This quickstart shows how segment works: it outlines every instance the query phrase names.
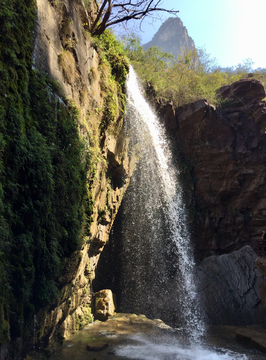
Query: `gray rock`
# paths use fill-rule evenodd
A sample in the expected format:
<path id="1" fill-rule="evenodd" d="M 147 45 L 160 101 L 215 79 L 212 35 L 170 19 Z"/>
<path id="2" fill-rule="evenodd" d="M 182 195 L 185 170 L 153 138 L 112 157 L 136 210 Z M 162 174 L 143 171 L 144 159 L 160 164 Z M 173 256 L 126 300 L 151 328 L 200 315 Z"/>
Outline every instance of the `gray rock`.
<path id="1" fill-rule="evenodd" d="M 196 281 L 201 300 L 202 310 L 205 315 L 206 322 L 210 324 L 227 325 L 246 325 L 254 323 L 260 323 L 264 322 L 263 311 L 258 291 L 259 285 L 263 280 L 263 277 L 255 266 L 256 252 L 249 246 L 245 246 L 239 250 L 219 256 L 211 256 L 203 260 L 196 269 Z"/>
<path id="2" fill-rule="evenodd" d="M 171 54 L 175 57 L 183 54 L 185 50 L 195 50 L 195 45 L 193 39 L 189 36 L 186 28 L 183 23 L 179 17 L 173 17 L 175 18 L 170 17 L 164 22 L 156 33 L 151 41 L 143 45 L 144 51 L 154 46 L 158 46 L 162 51 L 167 52 Z"/>

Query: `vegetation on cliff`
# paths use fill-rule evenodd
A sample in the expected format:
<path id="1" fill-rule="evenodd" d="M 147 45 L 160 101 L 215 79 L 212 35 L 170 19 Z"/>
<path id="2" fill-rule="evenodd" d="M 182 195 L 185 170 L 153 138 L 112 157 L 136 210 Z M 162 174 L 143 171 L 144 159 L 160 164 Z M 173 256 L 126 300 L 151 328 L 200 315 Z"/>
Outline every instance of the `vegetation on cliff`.
<path id="1" fill-rule="evenodd" d="M 82 246 L 83 238 L 89 234 L 92 220 L 93 206 L 91 188 L 100 151 L 99 144 L 105 128 L 111 125 L 116 130 L 115 119 L 125 110 L 124 93 L 128 62 L 122 47 L 108 30 L 94 41 L 95 47 L 100 54 L 100 65 L 102 69 L 102 90 L 106 95 L 104 109 L 97 109 L 104 114 L 100 132 L 95 140 L 89 133 L 90 149 L 86 149 L 79 130 L 80 118 L 79 110 L 72 102 L 60 98 L 58 85 L 32 67 L 33 41 L 37 18 L 36 0 L 2 0 L 0 7 L 0 181 L 0 344 L 32 332 L 34 327 L 25 326 L 29 320 L 33 321 L 33 314 L 47 304 L 56 304 L 61 285 L 60 281 L 67 258 Z"/>
<path id="2" fill-rule="evenodd" d="M 40 307 L 55 300 L 58 292 L 58 279 L 63 259 L 79 247 L 81 226 L 83 221 L 83 206 L 86 193 L 86 157 L 84 157 L 83 145 L 79 137 L 76 108 L 70 105 L 66 106 L 55 94 L 57 89 L 55 84 L 44 75 L 39 74 L 32 69 L 33 36 L 36 22 L 36 5 L 34 0 L 4 0 L 0 9 L 0 18 L 1 28 L 0 35 L 1 53 L 0 58 L 1 88 L 0 101 L 1 151 L 0 242 L 0 343 L 21 335 L 24 330 L 25 322 Z"/>
<path id="3" fill-rule="evenodd" d="M 117 40 L 112 32 L 107 29 L 103 34 L 94 37 L 94 45 L 100 57 L 100 65 L 102 72 L 102 78 L 104 78 L 107 72 L 107 80 L 102 82 L 102 90 L 107 94 L 103 111 L 104 113 L 104 120 L 102 123 L 102 131 L 109 125 L 113 125 L 113 130 L 115 130 L 115 122 L 117 118 L 118 111 L 124 112 L 125 108 L 125 89 L 126 79 L 129 68 L 129 62 L 124 49 L 122 43 Z M 120 102 L 120 104 L 114 99 L 117 94 Z"/>
<path id="4" fill-rule="evenodd" d="M 140 39 L 134 35 L 129 38 L 124 39 L 125 47 L 131 62 L 145 86 L 147 82 L 152 86 L 155 91 L 157 96 L 164 99 L 173 101 L 176 106 L 180 106 L 201 99 L 206 99 L 211 103 L 216 103 L 217 99 L 216 90 L 224 85 L 233 83 L 243 77 L 247 77 L 250 70 L 249 64 L 244 62 L 234 69 L 220 69 L 215 66 L 215 62 L 203 49 L 186 51 L 175 59 L 170 54 L 163 52 L 157 47 L 153 47 L 145 51 L 140 44 Z M 266 81 L 266 74 L 265 70 L 257 71 L 253 74 L 259 80 Z"/>

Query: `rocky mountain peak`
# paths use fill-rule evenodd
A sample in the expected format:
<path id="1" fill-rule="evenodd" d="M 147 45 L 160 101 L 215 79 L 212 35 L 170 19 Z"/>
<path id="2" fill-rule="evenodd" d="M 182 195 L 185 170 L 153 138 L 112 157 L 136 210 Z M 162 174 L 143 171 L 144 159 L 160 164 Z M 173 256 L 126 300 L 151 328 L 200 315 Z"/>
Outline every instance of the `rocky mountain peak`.
<path id="1" fill-rule="evenodd" d="M 195 45 L 193 39 L 188 35 L 188 31 L 179 17 L 173 18 L 168 18 L 161 26 L 151 41 L 143 45 L 144 50 L 146 50 L 153 46 L 158 46 L 162 51 L 167 52 L 171 54 L 176 57 L 181 54 L 183 50 L 187 49 L 191 50 L 195 49 Z"/>

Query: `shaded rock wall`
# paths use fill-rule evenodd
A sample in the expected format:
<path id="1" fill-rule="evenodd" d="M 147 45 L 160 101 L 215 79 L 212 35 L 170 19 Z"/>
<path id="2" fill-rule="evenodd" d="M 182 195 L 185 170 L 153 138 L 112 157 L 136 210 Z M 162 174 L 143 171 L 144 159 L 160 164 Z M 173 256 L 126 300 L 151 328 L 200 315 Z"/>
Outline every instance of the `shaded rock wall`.
<path id="1" fill-rule="evenodd" d="M 255 260 L 257 256 L 254 250 L 250 246 L 246 246 L 241 249 L 228 254 L 207 257 L 197 266 L 195 277 L 202 305 L 203 314 L 206 322 L 210 324 L 227 325 L 245 325 L 263 322 L 263 310 L 259 295 L 259 286 L 263 279 L 263 277 L 255 267 Z"/>
<path id="2" fill-rule="evenodd" d="M 266 316 L 266 258 L 264 257 L 258 257 L 255 262 L 255 264 L 257 268 L 263 276 L 263 280 L 259 285 L 259 293 L 263 309 L 264 315 L 265 318 Z"/>

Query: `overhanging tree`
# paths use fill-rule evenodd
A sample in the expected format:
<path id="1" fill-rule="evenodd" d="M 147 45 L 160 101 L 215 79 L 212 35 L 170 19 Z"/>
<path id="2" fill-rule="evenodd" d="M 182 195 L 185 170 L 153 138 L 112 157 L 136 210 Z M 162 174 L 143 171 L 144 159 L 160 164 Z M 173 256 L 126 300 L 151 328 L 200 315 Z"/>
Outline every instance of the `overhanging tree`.
<path id="1" fill-rule="evenodd" d="M 130 20 L 138 20 L 142 21 L 145 17 L 150 16 L 152 17 L 155 12 L 166 12 L 173 15 L 177 15 L 178 11 L 171 9 L 171 10 L 160 7 L 161 3 L 161 0 L 107 0 L 103 0 L 99 8 L 97 16 L 90 30 L 93 35 L 99 35 L 103 33 L 105 29 L 111 26 L 119 24 L 123 22 L 127 22 Z"/>

